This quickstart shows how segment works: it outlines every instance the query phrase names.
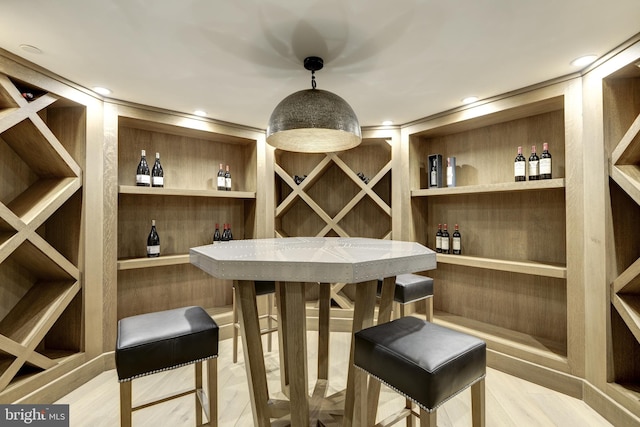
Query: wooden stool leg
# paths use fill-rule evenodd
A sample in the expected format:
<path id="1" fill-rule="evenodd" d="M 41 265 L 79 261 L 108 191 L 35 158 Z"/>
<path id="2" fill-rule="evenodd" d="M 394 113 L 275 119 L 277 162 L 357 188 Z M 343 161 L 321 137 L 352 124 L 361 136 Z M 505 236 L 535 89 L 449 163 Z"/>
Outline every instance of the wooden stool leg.
<path id="1" fill-rule="evenodd" d="M 485 378 L 483 378 L 471 386 L 472 412 L 472 423 L 473 427 L 485 427 Z"/>
<path id="2" fill-rule="evenodd" d="M 411 412 L 406 419 L 406 426 L 409 427 L 415 427 L 413 414 L 412 416 Z M 413 406 L 413 402 L 409 399 L 406 399 L 406 401 L 405 408 L 406 408 L 410 411 L 411 411 Z"/>
<path id="3" fill-rule="evenodd" d="M 430 322 L 433 322 L 433 296 L 426 298 L 426 320 Z"/>
<path id="4" fill-rule="evenodd" d="M 406 317 L 405 316 L 405 304 L 402 304 L 400 303 L 398 304 L 400 308 L 399 313 L 400 313 L 399 317 L 398 316 L 394 316 L 394 318 L 399 318 Z"/>
<path id="5" fill-rule="evenodd" d="M 420 411 L 420 427 L 436 427 L 437 425 L 437 411 L 428 412 L 421 408 Z"/>
<path id="6" fill-rule="evenodd" d="M 121 427 L 132 427 L 132 381 L 120 382 L 120 423 Z"/>
<path id="7" fill-rule="evenodd" d="M 237 287 L 235 283 L 232 289 L 232 315 L 233 315 L 232 319 L 233 339 L 233 363 L 237 363 L 238 347 L 238 322 L 237 301 L 237 297 L 236 293 L 237 291 Z"/>
<path id="8" fill-rule="evenodd" d="M 203 390 L 202 379 L 202 362 L 195 362 L 195 389 L 196 391 L 194 395 L 195 396 L 196 426 L 202 425 L 202 413 L 203 411 L 201 399 L 199 395 Z"/>
<path id="9" fill-rule="evenodd" d="M 214 427 L 218 427 L 218 395 L 217 372 L 217 358 L 212 358 L 207 361 L 207 375 L 208 391 L 209 419 L 209 426 Z"/>
<path id="10" fill-rule="evenodd" d="M 273 311 L 272 313 L 273 305 L 273 294 L 268 294 L 267 297 L 267 326 L 268 330 L 272 330 L 272 319 Z M 268 352 L 272 352 L 272 333 L 268 333 L 268 341 L 267 346 Z"/>

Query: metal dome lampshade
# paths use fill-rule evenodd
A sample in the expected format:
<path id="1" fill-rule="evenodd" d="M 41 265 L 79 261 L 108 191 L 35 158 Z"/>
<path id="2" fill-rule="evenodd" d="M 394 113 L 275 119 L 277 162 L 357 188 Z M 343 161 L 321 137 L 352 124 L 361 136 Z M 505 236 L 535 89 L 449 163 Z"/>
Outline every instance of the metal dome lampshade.
<path id="1" fill-rule="evenodd" d="M 303 61 L 306 69 L 312 71 L 312 89 L 298 91 L 284 98 L 274 109 L 269 120 L 267 131 L 267 143 L 273 147 L 287 151 L 314 153 L 320 153 L 341 151 L 353 148 L 361 143 L 361 129 L 356 115 L 348 103 L 340 97 L 330 92 L 316 89 L 315 77 L 314 72 L 323 68 L 323 60 L 318 57 L 308 57 Z"/>

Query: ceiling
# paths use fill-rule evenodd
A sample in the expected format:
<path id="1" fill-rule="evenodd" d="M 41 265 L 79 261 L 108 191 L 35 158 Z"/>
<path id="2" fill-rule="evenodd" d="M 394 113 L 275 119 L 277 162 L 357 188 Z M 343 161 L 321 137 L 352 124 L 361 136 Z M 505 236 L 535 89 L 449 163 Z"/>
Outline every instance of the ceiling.
<path id="1" fill-rule="evenodd" d="M 472 94 L 482 99 L 579 71 L 569 61 L 586 54 L 602 56 L 640 32 L 640 0 L 545 0 L 525 1 L 503 0 L 276 0 L 59 0 L 0 0 L 0 47 L 85 87 L 103 86 L 112 89 L 112 98 L 189 113 L 200 108 L 211 118 L 264 129 L 275 105 L 290 93 L 311 87 L 310 73 L 301 66 L 305 56 L 322 56 L 326 66 L 316 73 L 317 87 L 338 94 L 351 104 L 363 126 L 375 126 L 388 119 L 399 125 L 461 105 L 461 99 Z M 21 43 L 38 47 L 42 53 L 30 53 L 20 48 Z"/>

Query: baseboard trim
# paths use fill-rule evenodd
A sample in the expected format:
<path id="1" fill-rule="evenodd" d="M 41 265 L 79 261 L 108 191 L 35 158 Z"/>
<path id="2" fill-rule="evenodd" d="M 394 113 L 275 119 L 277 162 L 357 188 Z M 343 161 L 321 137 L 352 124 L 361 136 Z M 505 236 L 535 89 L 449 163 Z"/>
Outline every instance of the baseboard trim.
<path id="1" fill-rule="evenodd" d="M 14 403 L 45 404 L 54 402 L 87 382 L 106 370 L 115 368 L 114 353 L 110 352 L 104 353 L 92 359 L 48 383 L 34 391 L 15 401 Z"/>

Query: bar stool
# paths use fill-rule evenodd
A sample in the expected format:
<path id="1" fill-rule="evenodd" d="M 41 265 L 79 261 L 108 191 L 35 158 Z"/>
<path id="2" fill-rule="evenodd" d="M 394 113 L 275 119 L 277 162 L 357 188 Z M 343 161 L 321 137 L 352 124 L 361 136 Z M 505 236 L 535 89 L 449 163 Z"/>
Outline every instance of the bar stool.
<path id="1" fill-rule="evenodd" d="M 431 322 L 433 321 L 433 296 L 434 282 L 432 278 L 416 274 L 400 274 L 396 276 L 396 281 L 394 295 L 394 302 L 398 304 L 400 308 L 399 317 L 405 317 L 405 305 L 425 299 L 425 307 L 426 319 Z M 380 298 L 382 286 L 382 280 L 379 280 L 377 293 Z"/>
<path id="2" fill-rule="evenodd" d="M 120 418 L 122 427 L 130 427 L 132 423 L 132 412 L 194 393 L 196 397 L 196 425 L 201 426 L 203 409 L 211 426 L 217 426 L 217 365 L 219 330 L 217 325 L 202 307 L 192 306 L 150 313 L 124 318 L 118 321 L 117 340 L 115 354 L 116 368 L 120 385 Z M 187 365 L 195 363 L 195 388 L 190 390 L 141 405 L 132 408 L 132 381 L 137 378 Z M 207 361 L 207 370 L 208 398 L 203 388 L 202 361 Z"/>
<path id="3" fill-rule="evenodd" d="M 272 325 L 274 321 L 277 322 L 277 318 L 273 312 L 275 289 L 275 281 L 255 281 L 256 292 L 256 296 L 267 296 L 267 313 L 259 317 L 259 319 L 267 319 L 267 326 L 268 327 L 261 329 L 261 335 L 268 335 L 267 351 L 272 352 L 272 333 L 278 331 L 277 326 Z M 238 337 L 240 328 L 237 309 L 236 294 L 236 284 L 234 280 L 232 300 L 233 326 L 233 363 L 237 363 L 238 347 Z"/>
<path id="4" fill-rule="evenodd" d="M 412 316 L 408 316 L 356 332 L 354 340 L 354 365 L 370 376 L 400 393 L 420 408 L 420 414 L 415 413 L 410 405 L 381 422 L 382 425 L 390 425 L 406 417 L 409 426 L 412 415 L 420 416 L 420 427 L 436 426 L 436 410 L 442 404 L 470 386 L 472 402 L 472 419 L 474 427 L 484 426 L 485 418 L 485 400 L 484 396 L 486 368 L 486 343 L 478 338 L 437 325 Z M 356 382 L 356 394 L 366 401 L 367 395 L 367 386 L 366 375 Z M 361 407 L 375 405 L 379 402 L 366 402 Z M 364 425 L 374 425 L 375 419 L 371 419 Z"/>

